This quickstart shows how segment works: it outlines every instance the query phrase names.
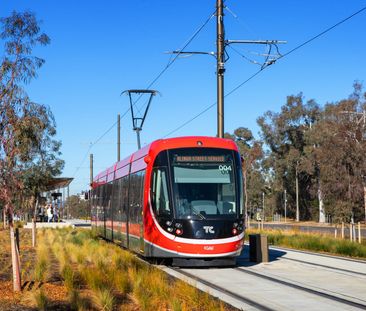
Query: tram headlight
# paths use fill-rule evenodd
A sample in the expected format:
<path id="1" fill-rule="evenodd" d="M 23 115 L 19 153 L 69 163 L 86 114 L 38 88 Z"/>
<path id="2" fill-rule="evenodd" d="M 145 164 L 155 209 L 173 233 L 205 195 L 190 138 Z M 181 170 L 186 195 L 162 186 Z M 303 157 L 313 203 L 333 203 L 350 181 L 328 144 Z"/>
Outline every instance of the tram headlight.
<path id="1" fill-rule="evenodd" d="M 238 230 L 235 228 L 232 229 L 232 234 L 235 235 L 238 233 Z"/>
<path id="2" fill-rule="evenodd" d="M 175 227 L 181 229 L 182 228 L 182 224 L 180 223 L 175 223 Z"/>
<path id="3" fill-rule="evenodd" d="M 183 230 L 178 228 L 175 230 L 176 235 L 182 235 L 183 234 Z"/>

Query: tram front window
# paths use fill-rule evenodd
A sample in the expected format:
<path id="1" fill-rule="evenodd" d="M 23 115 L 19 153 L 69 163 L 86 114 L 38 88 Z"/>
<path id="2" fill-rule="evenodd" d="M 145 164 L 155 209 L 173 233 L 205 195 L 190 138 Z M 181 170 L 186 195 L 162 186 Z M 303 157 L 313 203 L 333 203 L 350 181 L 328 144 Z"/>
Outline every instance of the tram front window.
<path id="1" fill-rule="evenodd" d="M 183 158 L 178 156 L 175 160 L 173 166 L 173 184 L 176 213 L 177 219 L 190 219 L 237 218 L 237 208 L 234 172 L 234 166 L 230 156 L 216 158 L 224 160 L 221 162 L 214 162 L 210 163 L 204 162 L 193 162 L 178 161 Z M 185 160 L 190 159 L 186 157 Z M 216 159 L 211 157 L 210 159 Z M 204 158 L 199 159 L 204 160 Z"/>
<path id="2" fill-rule="evenodd" d="M 160 218 L 170 217 L 171 213 L 169 198 L 167 177 L 166 168 L 158 167 L 159 168 L 154 168 L 153 172 L 152 185 L 152 201 L 154 210 L 156 215 Z"/>

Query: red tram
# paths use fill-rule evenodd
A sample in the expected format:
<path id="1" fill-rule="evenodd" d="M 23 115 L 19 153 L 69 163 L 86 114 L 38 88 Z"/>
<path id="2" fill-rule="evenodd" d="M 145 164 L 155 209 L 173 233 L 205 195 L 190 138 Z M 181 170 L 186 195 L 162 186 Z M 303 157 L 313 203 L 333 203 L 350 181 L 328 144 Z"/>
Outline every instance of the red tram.
<path id="1" fill-rule="evenodd" d="M 235 143 L 230 140 L 208 137 L 183 137 L 157 140 L 97 175 L 93 181 L 91 195 L 91 205 L 92 225 L 100 235 L 145 257 L 172 259 L 172 264 L 180 266 L 225 265 L 233 265 L 242 249 L 244 235 L 241 160 Z"/>

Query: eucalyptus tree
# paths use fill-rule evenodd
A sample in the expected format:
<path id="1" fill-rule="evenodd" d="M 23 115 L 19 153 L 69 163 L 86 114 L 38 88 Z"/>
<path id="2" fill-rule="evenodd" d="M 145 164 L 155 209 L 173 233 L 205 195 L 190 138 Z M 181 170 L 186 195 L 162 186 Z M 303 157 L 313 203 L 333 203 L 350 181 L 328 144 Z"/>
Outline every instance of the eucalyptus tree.
<path id="1" fill-rule="evenodd" d="M 39 151 L 48 149 L 40 147 L 47 144 L 47 137 L 53 136 L 51 123 L 47 123 L 52 119 L 50 114 L 46 107 L 33 103 L 24 90 L 24 86 L 37 76 L 37 70 L 44 64 L 44 60 L 32 55 L 34 47 L 49 44 L 49 38 L 46 34 L 42 33 L 35 15 L 30 12 L 19 13 L 14 11 L 9 17 L 1 18 L 0 23 L 1 28 L 0 37 L 4 42 L 4 52 L 0 66 L 0 200 L 4 206 L 9 220 L 12 255 L 14 291 L 21 291 L 21 285 L 19 263 L 19 252 L 14 241 L 13 217 L 14 207 L 18 194 L 25 190 L 25 174 L 35 163 L 37 156 L 41 158 Z M 57 143 L 53 147 L 58 148 Z"/>
<path id="2" fill-rule="evenodd" d="M 260 141 L 254 139 L 252 132 L 248 128 L 242 127 L 238 127 L 234 132 L 234 134 L 226 134 L 225 136 L 235 141 L 238 146 L 242 159 L 243 186 L 244 198 L 244 207 L 245 221 L 247 225 L 248 209 L 249 198 L 255 199 L 259 195 L 257 194 L 262 192 L 264 186 L 263 177 L 261 173 L 259 162 L 263 155 L 262 144 Z"/>
<path id="3" fill-rule="evenodd" d="M 354 91 L 349 98 L 333 103 L 326 104 L 321 118 L 314 126 L 309 136 L 309 140 L 318 146 L 311 153 L 312 157 L 318 165 L 319 179 L 324 199 L 327 212 L 333 216 L 335 220 L 344 221 L 348 221 L 354 216 L 359 219 L 364 212 L 366 188 L 365 189 L 366 161 L 366 140 L 365 142 L 366 118 L 365 112 L 366 106 L 366 94 L 362 92 L 362 87 L 359 83 L 355 83 L 354 87 Z"/>
<path id="4" fill-rule="evenodd" d="M 281 108 L 281 112 L 277 113 L 269 111 L 262 116 L 258 118 L 257 122 L 260 127 L 262 138 L 269 152 L 266 161 L 267 165 L 271 168 L 273 175 L 274 186 L 278 189 L 286 190 L 290 197 L 289 203 L 297 222 L 298 220 L 311 218 L 312 214 L 311 204 L 314 198 L 310 191 L 313 181 L 313 169 L 312 164 L 307 155 L 307 148 L 309 145 L 306 135 L 318 118 L 320 114 L 320 108 L 314 100 L 310 100 L 305 103 L 302 93 L 298 95 L 288 96 L 285 104 Z"/>

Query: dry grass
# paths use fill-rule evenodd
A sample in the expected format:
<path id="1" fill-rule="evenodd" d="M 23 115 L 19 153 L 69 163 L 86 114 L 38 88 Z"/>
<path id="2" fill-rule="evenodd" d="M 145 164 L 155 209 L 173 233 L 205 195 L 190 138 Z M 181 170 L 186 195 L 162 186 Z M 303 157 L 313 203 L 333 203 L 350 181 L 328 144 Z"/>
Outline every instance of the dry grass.
<path id="1" fill-rule="evenodd" d="M 174 281 L 163 272 L 139 260 L 131 253 L 97 238 L 92 231 L 67 229 L 52 229 L 38 230 L 37 260 L 27 265 L 31 270 L 32 281 L 36 281 L 35 286 L 29 288 L 20 300 L 24 305 L 41 310 L 57 308 L 61 310 L 134 310 L 227 310 L 227 306 L 212 297 L 181 281 Z M 0 234 L 0 244 L 4 237 Z M 0 248 L 0 254 L 4 250 Z"/>
<path id="2" fill-rule="evenodd" d="M 24 301 L 28 302 L 30 305 L 31 306 L 37 308 L 37 310 L 42 310 L 40 311 L 46 310 L 49 305 L 49 300 L 45 293 L 43 289 L 36 289 L 27 293 L 24 299 Z"/>

